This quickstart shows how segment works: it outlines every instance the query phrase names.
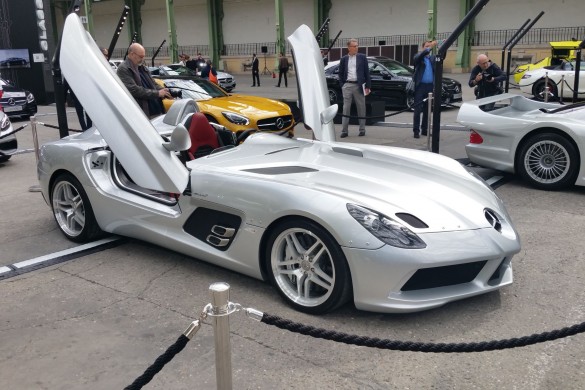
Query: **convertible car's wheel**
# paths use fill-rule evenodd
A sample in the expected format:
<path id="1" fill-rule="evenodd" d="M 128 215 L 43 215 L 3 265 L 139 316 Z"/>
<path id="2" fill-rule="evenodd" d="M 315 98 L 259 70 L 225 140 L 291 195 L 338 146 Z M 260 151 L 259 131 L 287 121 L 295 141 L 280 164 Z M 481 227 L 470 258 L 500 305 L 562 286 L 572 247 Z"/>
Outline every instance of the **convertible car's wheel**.
<path id="1" fill-rule="evenodd" d="M 546 93 L 546 83 L 544 79 L 541 79 L 534 84 L 533 89 L 533 95 L 535 99 L 539 101 L 543 101 Z M 548 101 L 552 101 L 558 99 L 557 86 L 553 81 L 549 80 L 548 82 L 549 92 Z"/>
<path id="2" fill-rule="evenodd" d="M 315 223 L 300 219 L 286 221 L 279 225 L 271 232 L 266 249 L 266 259 L 268 263 L 269 277 L 284 299 L 297 310 L 312 314 L 320 314 L 333 310 L 346 302 L 350 298 L 352 288 L 349 268 L 343 252 L 338 244 L 325 229 Z"/>
<path id="3" fill-rule="evenodd" d="M 98 225 L 88 198 L 82 186 L 76 178 L 69 174 L 61 174 L 55 181 L 51 190 L 51 203 L 54 216 L 59 227 L 67 238 L 75 242 L 86 242 L 94 240 L 103 234 Z"/>
<path id="4" fill-rule="evenodd" d="M 575 147 L 567 139 L 560 135 L 552 133 L 545 133 L 534 136 L 523 144 L 518 155 L 517 168 L 522 178 L 531 183 L 534 187 L 547 190 L 557 190 L 574 184 L 577 176 L 580 163 L 580 158 Z"/>
<path id="5" fill-rule="evenodd" d="M 330 104 L 336 104 L 340 102 L 340 96 L 338 92 L 334 89 L 328 89 L 329 98 L 330 100 Z"/>

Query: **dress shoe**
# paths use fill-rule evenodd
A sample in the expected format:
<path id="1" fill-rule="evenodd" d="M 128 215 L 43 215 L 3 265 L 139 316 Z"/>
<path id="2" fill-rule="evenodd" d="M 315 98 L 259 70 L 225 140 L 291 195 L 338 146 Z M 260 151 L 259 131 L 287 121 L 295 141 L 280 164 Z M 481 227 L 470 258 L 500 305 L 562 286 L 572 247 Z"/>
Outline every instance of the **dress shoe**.
<path id="1" fill-rule="evenodd" d="M 275 87 L 280 87 L 280 85 L 275 85 Z"/>
<path id="2" fill-rule="evenodd" d="M 256 85 L 252 85 L 251 87 L 256 87 Z"/>
<path id="3" fill-rule="evenodd" d="M 341 133 L 340 138 L 344 138 L 348 136 L 348 133 Z"/>
<path id="4" fill-rule="evenodd" d="M 418 133 L 414 133 L 414 138 L 420 138 L 420 134 Z"/>
<path id="5" fill-rule="evenodd" d="M 427 132 L 426 131 L 422 131 L 424 132 L 421 132 L 422 137 L 423 136 L 427 136 Z"/>
<path id="6" fill-rule="evenodd" d="M 359 132 L 359 136 L 365 136 L 366 132 L 365 134 L 365 130 L 363 130 Z"/>

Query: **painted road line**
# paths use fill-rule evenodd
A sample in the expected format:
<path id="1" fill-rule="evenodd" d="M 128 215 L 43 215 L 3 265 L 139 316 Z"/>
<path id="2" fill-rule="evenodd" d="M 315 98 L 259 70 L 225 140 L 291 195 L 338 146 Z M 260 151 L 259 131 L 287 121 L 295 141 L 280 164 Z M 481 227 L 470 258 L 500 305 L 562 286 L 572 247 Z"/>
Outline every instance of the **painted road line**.
<path id="1" fill-rule="evenodd" d="M 0 267 L 0 274 L 1 274 L 12 271 L 12 269 L 8 267 L 4 266 Z"/>
<path id="2" fill-rule="evenodd" d="M 487 179 L 486 180 L 486 181 L 490 186 L 496 183 L 502 179 L 503 179 L 503 176 L 493 176 Z"/>
<path id="3" fill-rule="evenodd" d="M 75 255 L 93 249 L 106 245 L 113 242 L 121 240 L 121 238 L 117 236 L 111 237 L 89 243 L 65 250 L 27 260 L 13 264 L 16 269 L 21 269 L 23 268 L 41 264 L 45 262 L 50 262 L 59 259 L 63 258 L 76 257 Z"/>

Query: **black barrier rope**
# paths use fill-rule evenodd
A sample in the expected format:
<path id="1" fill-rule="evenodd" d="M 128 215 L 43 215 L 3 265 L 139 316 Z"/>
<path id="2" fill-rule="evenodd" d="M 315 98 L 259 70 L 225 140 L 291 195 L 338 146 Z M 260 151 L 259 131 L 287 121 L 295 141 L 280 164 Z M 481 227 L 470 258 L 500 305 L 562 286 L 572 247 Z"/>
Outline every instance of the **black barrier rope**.
<path id="1" fill-rule="evenodd" d="M 365 117 L 354 116 L 341 114 L 340 116 L 355 119 L 365 119 L 380 118 L 384 118 L 394 116 L 405 112 L 410 111 L 415 107 L 422 104 L 428 100 L 428 98 L 424 99 L 418 103 L 414 104 L 411 106 L 399 111 L 390 114 L 384 115 L 380 115 Z"/>
<path id="2" fill-rule="evenodd" d="M 427 343 L 392 340 L 353 335 L 314 327 L 295 322 L 265 313 L 264 312 L 260 322 L 293 332 L 332 341 L 353 345 L 392 350 L 419 352 L 446 353 L 461 353 L 480 352 L 516 348 L 554 340 L 585 332 L 585 322 L 557 330 L 516 338 L 483 342 L 461 343 Z"/>
<path id="3" fill-rule="evenodd" d="M 59 127 L 54 125 L 49 124 L 41 122 L 37 122 L 37 124 L 42 125 L 46 127 L 57 129 L 59 129 Z M 83 130 L 73 129 L 68 129 L 68 131 L 72 132 L 76 132 L 80 133 L 84 131 Z"/>
<path id="4" fill-rule="evenodd" d="M 0 139 L 2 139 L 11 135 L 15 134 L 20 131 L 24 129 L 29 124 L 25 124 L 9 133 L 5 134 L 1 136 L 0 135 Z"/>
<path id="5" fill-rule="evenodd" d="M 150 382 L 156 374 L 160 372 L 164 366 L 174 358 L 177 354 L 183 350 L 186 345 L 190 340 L 190 338 L 182 334 L 173 345 L 172 345 L 160 356 L 156 360 L 149 368 L 130 385 L 124 388 L 124 390 L 138 390 Z"/>

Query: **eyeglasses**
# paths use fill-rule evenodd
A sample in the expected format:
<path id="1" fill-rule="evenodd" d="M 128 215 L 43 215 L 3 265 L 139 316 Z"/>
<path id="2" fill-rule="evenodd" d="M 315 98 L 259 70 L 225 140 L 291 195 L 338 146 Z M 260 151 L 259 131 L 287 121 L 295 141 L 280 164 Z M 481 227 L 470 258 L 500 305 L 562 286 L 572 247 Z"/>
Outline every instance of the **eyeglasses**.
<path id="1" fill-rule="evenodd" d="M 489 63 L 490 61 L 489 60 L 484 62 L 478 63 L 480 65 L 485 65 Z"/>
<path id="2" fill-rule="evenodd" d="M 348 47 L 354 48 L 360 46 L 358 45 L 349 45 Z"/>
<path id="3" fill-rule="evenodd" d="M 144 59 L 145 55 L 140 55 L 135 52 L 131 52 L 131 54 L 133 54 L 137 56 L 138 58 L 143 59 Z"/>

